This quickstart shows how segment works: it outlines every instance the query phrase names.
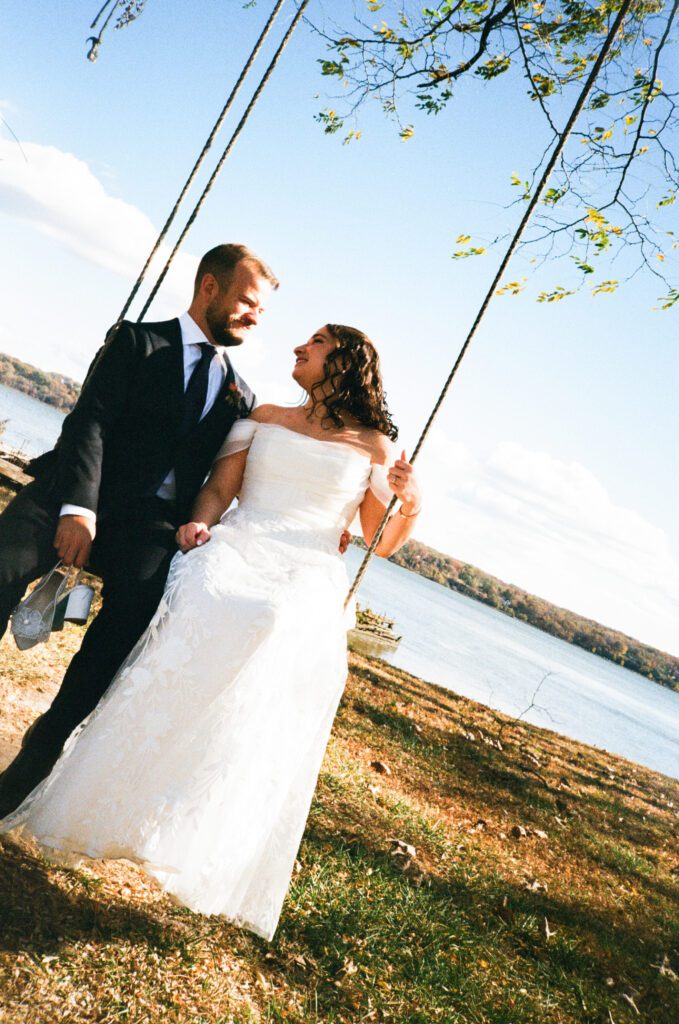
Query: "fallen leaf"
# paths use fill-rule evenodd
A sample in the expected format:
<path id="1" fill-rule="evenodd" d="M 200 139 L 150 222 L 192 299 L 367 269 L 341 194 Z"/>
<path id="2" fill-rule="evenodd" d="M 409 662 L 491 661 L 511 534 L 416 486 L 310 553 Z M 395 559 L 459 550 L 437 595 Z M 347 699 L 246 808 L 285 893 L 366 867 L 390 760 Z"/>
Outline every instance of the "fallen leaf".
<path id="1" fill-rule="evenodd" d="M 541 893 L 547 893 L 547 887 L 546 883 L 541 882 L 536 878 L 527 878 L 525 884 L 525 888 L 529 891 Z"/>
<path id="2" fill-rule="evenodd" d="M 341 971 L 345 976 L 348 976 L 354 974 L 358 971 L 358 968 L 352 960 L 349 958 L 344 961 Z"/>
<path id="3" fill-rule="evenodd" d="M 668 977 L 671 981 L 675 981 L 679 980 L 679 977 L 671 967 L 668 955 L 665 952 L 661 964 L 651 964 L 650 966 L 658 970 L 659 974 L 663 976 Z"/>
<path id="4" fill-rule="evenodd" d="M 412 845 L 398 838 L 392 838 L 388 840 L 392 846 L 391 854 L 396 857 L 400 856 L 413 859 L 417 856 L 416 848 Z"/>

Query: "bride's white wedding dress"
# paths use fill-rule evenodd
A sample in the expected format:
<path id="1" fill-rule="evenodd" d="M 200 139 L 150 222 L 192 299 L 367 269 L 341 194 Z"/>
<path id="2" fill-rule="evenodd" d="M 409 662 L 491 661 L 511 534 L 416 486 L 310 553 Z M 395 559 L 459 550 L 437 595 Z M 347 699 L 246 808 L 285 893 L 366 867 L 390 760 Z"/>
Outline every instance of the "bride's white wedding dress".
<path id="1" fill-rule="evenodd" d="M 348 579 L 338 548 L 340 534 L 352 520 L 369 486 L 386 505 L 390 497 L 385 471 L 347 444 L 318 440 L 274 424 L 241 421 L 235 424 L 220 455 L 250 446 L 239 503 L 214 529 L 209 543 L 173 560 L 164 596 L 156 615 L 95 711 L 70 739 L 51 774 L 0 827 L 3 832 L 21 823 L 43 846 L 100 858 L 127 858 L 138 862 L 184 905 L 206 914 L 220 914 L 270 940 L 275 931 L 347 670 L 345 597 Z"/>

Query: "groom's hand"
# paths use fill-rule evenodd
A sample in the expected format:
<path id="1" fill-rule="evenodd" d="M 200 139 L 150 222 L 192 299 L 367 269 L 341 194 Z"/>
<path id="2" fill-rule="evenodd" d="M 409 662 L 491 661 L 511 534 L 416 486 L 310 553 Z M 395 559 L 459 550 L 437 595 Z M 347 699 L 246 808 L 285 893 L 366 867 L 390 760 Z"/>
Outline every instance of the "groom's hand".
<path id="1" fill-rule="evenodd" d="M 179 527 L 176 534 L 176 540 L 179 548 L 184 553 L 209 541 L 211 536 L 210 532 L 206 524 L 201 522 L 190 522 Z"/>
<path id="2" fill-rule="evenodd" d="M 63 563 L 67 566 L 74 566 L 80 569 L 84 567 L 88 560 L 96 531 L 95 521 L 85 516 L 75 515 L 64 515 L 59 518 L 53 545 Z"/>

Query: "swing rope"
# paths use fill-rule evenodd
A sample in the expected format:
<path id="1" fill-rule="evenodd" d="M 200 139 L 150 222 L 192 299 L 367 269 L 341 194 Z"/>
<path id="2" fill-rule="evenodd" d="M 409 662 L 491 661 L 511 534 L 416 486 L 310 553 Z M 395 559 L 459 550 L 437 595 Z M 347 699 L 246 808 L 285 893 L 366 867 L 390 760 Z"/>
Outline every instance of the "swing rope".
<path id="1" fill-rule="evenodd" d="M 204 159 L 211 147 L 234 101 L 283 5 L 286 0 L 278 0 L 275 5 L 256 43 L 206 141 L 143 267 L 117 320 L 122 321 L 125 317 L 144 279 L 150 265 L 165 238 L 186 195 L 193 182 Z"/>
<path id="2" fill-rule="evenodd" d="M 290 25 L 253 95 L 244 113 L 234 131 L 216 167 L 185 225 L 163 269 L 159 275 L 138 317 L 138 323 L 142 320 L 159 289 L 177 252 L 201 209 L 226 160 L 276 66 L 309 1 L 302 0 Z"/>
<path id="3" fill-rule="evenodd" d="M 108 333 L 106 340 L 93 361 L 84 382 L 84 386 L 104 353 L 115 338 L 129 308 L 144 279 L 154 255 L 158 250 L 205 155 L 212 144 L 226 113 L 249 70 L 285 0 L 277 0 L 266 24 L 221 114 L 211 132 L 195 165 L 130 294 L 118 319 Z M 246 123 L 263 89 L 267 83 L 281 56 L 309 1 L 302 0 L 290 25 L 273 57 L 218 163 L 200 197 L 138 317 L 136 322 L 141 322 L 163 281 L 178 250 L 199 212 L 236 140 Z M 104 4 L 99 16 L 108 4 Z"/>
<path id="4" fill-rule="evenodd" d="M 559 136 L 543 173 L 481 305 L 471 328 L 425 425 L 409 461 L 414 463 L 449 390 L 450 386 L 504 274 L 508 264 L 535 209 L 576 122 L 587 100 L 596 79 L 613 45 L 624 20 L 634 0 L 624 0 L 620 8 L 563 131 Z M 397 501 L 397 496 L 393 495 L 356 575 L 345 600 L 345 608 L 360 585 Z"/>

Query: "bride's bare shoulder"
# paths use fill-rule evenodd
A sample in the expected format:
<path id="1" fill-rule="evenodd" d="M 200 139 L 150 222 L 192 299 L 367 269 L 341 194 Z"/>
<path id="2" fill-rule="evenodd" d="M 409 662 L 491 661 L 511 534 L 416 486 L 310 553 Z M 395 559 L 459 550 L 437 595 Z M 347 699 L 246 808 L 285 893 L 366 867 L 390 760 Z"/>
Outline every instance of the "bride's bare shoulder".
<path id="1" fill-rule="evenodd" d="M 284 411 L 283 407 L 268 403 L 257 406 L 250 414 L 249 419 L 262 423 L 271 423 L 280 422 Z"/>
<path id="2" fill-rule="evenodd" d="M 391 465 L 397 456 L 394 443 L 384 434 L 376 430 L 368 430 L 364 436 L 366 447 L 370 450 L 371 462 L 386 465 Z"/>

